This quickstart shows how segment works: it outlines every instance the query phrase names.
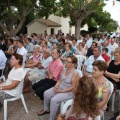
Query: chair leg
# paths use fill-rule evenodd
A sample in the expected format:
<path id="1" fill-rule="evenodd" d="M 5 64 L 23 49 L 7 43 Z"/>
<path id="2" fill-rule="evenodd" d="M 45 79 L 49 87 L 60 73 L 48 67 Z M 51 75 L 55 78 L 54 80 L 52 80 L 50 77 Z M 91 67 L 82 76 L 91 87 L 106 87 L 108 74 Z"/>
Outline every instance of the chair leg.
<path id="1" fill-rule="evenodd" d="M 7 102 L 8 101 L 4 100 L 4 120 L 7 120 Z"/>
<path id="2" fill-rule="evenodd" d="M 114 111 L 114 107 L 115 97 L 115 93 L 113 93 L 111 97 L 112 99 L 112 111 Z"/>
<path id="3" fill-rule="evenodd" d="M 63 104 L 64 106 L 65 102 L 62 102 L 60 106 L 60 113 L 62 114 L 63 113 L 62 108 L 63 110 Z"/>
<path id="4" fill-rule="evenodd" d="M 28 110 L 24 99 L 23 95 L 21 95 L 21 99 L 25 110 L 26 112 L 27 114 L 28 112 Z"/>
<path id="5" fill-rule="evenodd" d="M 104 114 L 103 112 L 101 119 L 102 120 L 104 120 Z"/>
<path id="6" fill-rule="evenodd" d="M 118 96 L 119 100 L 118 98 L 119 102 L 119 113 L 120 111 L 120 91 L 118 92 L 119 94 L 119 98 Z"/>

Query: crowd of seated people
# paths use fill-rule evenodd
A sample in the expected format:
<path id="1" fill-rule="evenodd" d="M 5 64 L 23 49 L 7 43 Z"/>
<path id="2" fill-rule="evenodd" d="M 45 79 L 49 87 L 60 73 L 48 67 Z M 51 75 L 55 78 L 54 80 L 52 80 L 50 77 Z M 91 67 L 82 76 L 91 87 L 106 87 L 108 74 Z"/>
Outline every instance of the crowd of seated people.
<path id="1" fill-rule="evenodd" d="M 77 116 L 74 117 L 80 117 L 84 113 L 87 117 L 94 118 L 99 114 L 102 116 L 103 112 L 106 110 L 108 101 L 111 94 L 111 83 L 114 85 L 114 90 L 120 89 L 120 48 L 119 48 L 119 42 L 118 42 L 120 38 L 116 38 L 116 37 L 110 38 L 109 36 L 102 35 L 101 37 L 100 35 L 96 36 L 93 38 L 91 34 L 88 34 L 84 36 L 80 35 L 76 39 L 75 36 L 70 34 L 64 35 L 61 30 L 61 32 L 58 32 L 58 34 L 49 35 L 47 34 L 36 34 L 36 33 L 32 33 L 31 36 L 20 34 L 20 37 L 8 38 L 4 39 L 4 37 L 0 38 L 0 77 L 3 72 L 4 67 L 9 65 L 11 69 L 10 73 L 9 72 L 8 78 L 6 82 L 9 82 L 9 86 L 14 86 L 12 89 L 15 89 L 16 86 L 19 86 L 19 81 L 23 80 L 23 93 L 29 93 L 32 89 L 39 98 L 44 101 L 44 109 L 37 113 L 38 115 L 50 114 L 49 120 L 55 120 L 57 118 L 57 112 L 61 102 L 64 102 L 70 99 L 74 99 L 74 103 L 72 104 L 72 107 L 70 109 L 65 115 L 61 115 L 58 117 L 58 120 L 68 120 L 68 113 L 76 114 Z M 81 91 L 79 92 L 79 89 L 75 88 L 79 86 L 82 87 L 82 84 L 85 85 L 84 87 L 86 87 L 86 90 L 88 86 L 84 84 L 89 83 L 90 85 L 93 84 L 95 89 L 98 89 L 94 91 L 94 96 L 92 96 L 95 101 L 97 99 L 98 101 L 97 105 L 96 102 L 95 103 L 95 106 L 96 109 L 90 112 L 89 109 L 87 110 L 85 108 L 81 106 L 81 104 L 75 103 L 79 101 L 76 100 L 76 97 L 82 99 L 82 96 L 78 94 L 86 94 L 85 91 L 80 88 Z M 21 77 L 20 78 L 13 79 L 9 78 L 11 73 L 15 69 L 16 66 L 22 70 L 23 67 L 26 70 L 26 75 L 24 76 L 24 81 L 21 73 Z M 79 73 L 76 67 L 78 63 L 77 63 L 78 59 L 77 59 L 76 55 L 80 55 L 86 57 L 86 61 L 82 61 L 83 67 L 82 70 L 80 70 L 84 78 L 80 79 L 81 76 L 79 75 Z M 9 87 L 5 87 L 3 84 L 0 84 L 0 90 L 9 91 Z M 0 100 L 7 99 L 7 98 L 2 97 L 2 92 L 0 92 Z M 10 92 L 10 95 L 6 95 L 11 98 L 16 96 Z M 75 106 L 78 105 L 78 107 L 81 111 L 75 110 L 74 104 Z M 87 82 L 86 80 L 90 79 L 92 83 Z M 82 80 L 85 79 L 86 83 L 82 83 Z M 90 100 L 87 95 L 85 99 Z M 98 96 L 96 96 L 96 91 L 98 92 Z M 8 94 L 9 92 L 5 93 L 3 95 Z M 15 55 L 21 55 L 19 57 Z M 15 59 L 15 62 L 13 66 L 13 63 Z M 22 56 L 22 61 L 21 58 L 18 58 Z M 92 106 L 89 106 L 92 109 Z M 73 91 L 77 91 L 75 93 Z M 32 85 L 32 87 L 29 86 Z M 88 102 L 88 104 L 91 104 Z M 87 89 L 92 89 L 92 88 Z"/>

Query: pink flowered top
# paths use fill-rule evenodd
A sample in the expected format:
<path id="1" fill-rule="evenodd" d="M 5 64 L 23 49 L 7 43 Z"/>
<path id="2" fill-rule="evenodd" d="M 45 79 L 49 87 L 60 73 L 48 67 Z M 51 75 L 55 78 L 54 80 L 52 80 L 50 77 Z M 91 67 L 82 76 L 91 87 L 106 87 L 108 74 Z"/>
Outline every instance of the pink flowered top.
<path id="1" fill-rule="evenodd" d="M 36 56 L 33 54 L 32 57 L 31 57 L 34 62 L 39 62 L 42 58 L 40 54 Z"/>

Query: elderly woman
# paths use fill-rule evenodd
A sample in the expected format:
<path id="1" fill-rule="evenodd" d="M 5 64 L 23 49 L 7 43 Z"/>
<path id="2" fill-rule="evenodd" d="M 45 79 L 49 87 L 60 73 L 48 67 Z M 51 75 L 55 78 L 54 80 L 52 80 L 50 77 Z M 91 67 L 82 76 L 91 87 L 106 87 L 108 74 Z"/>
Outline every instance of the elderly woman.
<path id="1" fill-rule="evenodd" d="M 86 51 L 84 47 L 84 44 L 83 43 L 79 43 L 77 48 L 78 48 L 75 53 L 77 55 L 81 55 L 85 56 L 86 55 Z"/>
<path id="2" fill-rule="evenodd" d="M 16 53 L 16 54 L 14 53 L 11 58 L 10 60 L 10 64 L 13 68 L 12 69 L 8 75 L 8 79 L 5 81 L 1 83 L 0 84 L 0 101 L 5 100 L 3 99 L 8 99 L 16 97 L 20 95 L 23 85 L 23 81 L 26 73 L 22 66 L 23 60 L 23 59 L 22 55 Z"/>
<path id="3" fill-rule="evenodd" d="M 63 62 L 68 59 L 67 58 L 67 57 L 74 54 L 73 53 L 71 50 L 72 46 L 72 44 L 68 42 L 67 42 L 65 46 L 65 52 L 62 54 L 61 59 Z"/>
<path id="4" fill-rule="evenodd" d="M 42 58 L 40 52 L 40 46 L 38 45 L 34 45 L 33 51 L 33 55 L 31 56 L 30 57 L 26 64 L 25 65 L 26 68 L 34 68 Z"/>
<path id="5" fill-rule="evenodd" d="M 96 84 L 93 78 L 91 77 L 84 76 L 78 80 L 78 82 L 77 86 L 73 89 L 75 91 L 73 91 L 75 95 L 75 98 L 73 103 L 69 109 L 66 113 L 67 114 L 61 115 L 59 115 L 57 120 L 97 120 L 95 119 L 99 114 L 99 109 L 97 97 L 98 93 L 98 89 Z"/>
<path id="6" fill-rule="evenodd" d="M 95 81 L 98 87 L 98 91 L 99 89 L 98 94 L 98 102 L 99 102 L 98 104 L 100 109 L 101 115 L 104 111 L 104 109 L 105 111 L 107 107 L 107 103 L 112 92 L 111 88 L 110 81 L 104 77 L 104 74 L 107 69 L 107 65 L 104 61 L 98 60 L 97 60 L 93 62 L 93 68 L 92 77 L 95 78 Z"/>
<path id="7" fill-rule="evenodd" d="M 111 81 L 114 85 L 115 89 L 120 89 L 120 48 L 117 48 L 114 52 L 114 60 L 111 61 L 107 70 L 105 73 L 105 75 L 109 81 Z"/>
<path id="8" fill-rule="evenodd" d="M 74 66 L 77 62 L 77 58 L 74 56 L 68 56 L 66 62 L 66 68 L 63 73 L 61 77 L 57 83 L 56 83 L 55 87 L 50 88 L 50 89 L 45 91 L 44 94 L 44 110 L 43 110 L 39 112 L 38 111 L 38 115 L 42 115 L 46 114 L 50 112 L 50 116 L 49 120 L 55 120 L 58 109 L 58 108 L 61 103 L 62 102 L 66 101 L 74 97 L 72 90 L 76 83 L 77 80 L 78 82 L 79 76 L 77 71 L 74 67 Z"/>

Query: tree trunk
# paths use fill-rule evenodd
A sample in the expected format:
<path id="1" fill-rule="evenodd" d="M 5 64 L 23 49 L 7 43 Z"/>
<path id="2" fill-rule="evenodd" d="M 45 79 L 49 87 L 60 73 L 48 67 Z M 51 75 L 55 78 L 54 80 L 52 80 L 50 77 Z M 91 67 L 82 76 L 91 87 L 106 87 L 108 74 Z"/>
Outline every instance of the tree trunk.
<path id="1" fill-rule="evenodd" d="M 81 21 L 79 16 L 79 19 L 78 17 L 76 18 L 75 19 L 75 37 L 78 38 L 80 34 Z"/>
<path id="2" fill-rule="evenodd" d="M 22 19 L 15 30 L 14 29 L 13 34 L 14 36 L 19 32 L 23 25 L 26 19 L 26 17 L 22 18 Z"/>

